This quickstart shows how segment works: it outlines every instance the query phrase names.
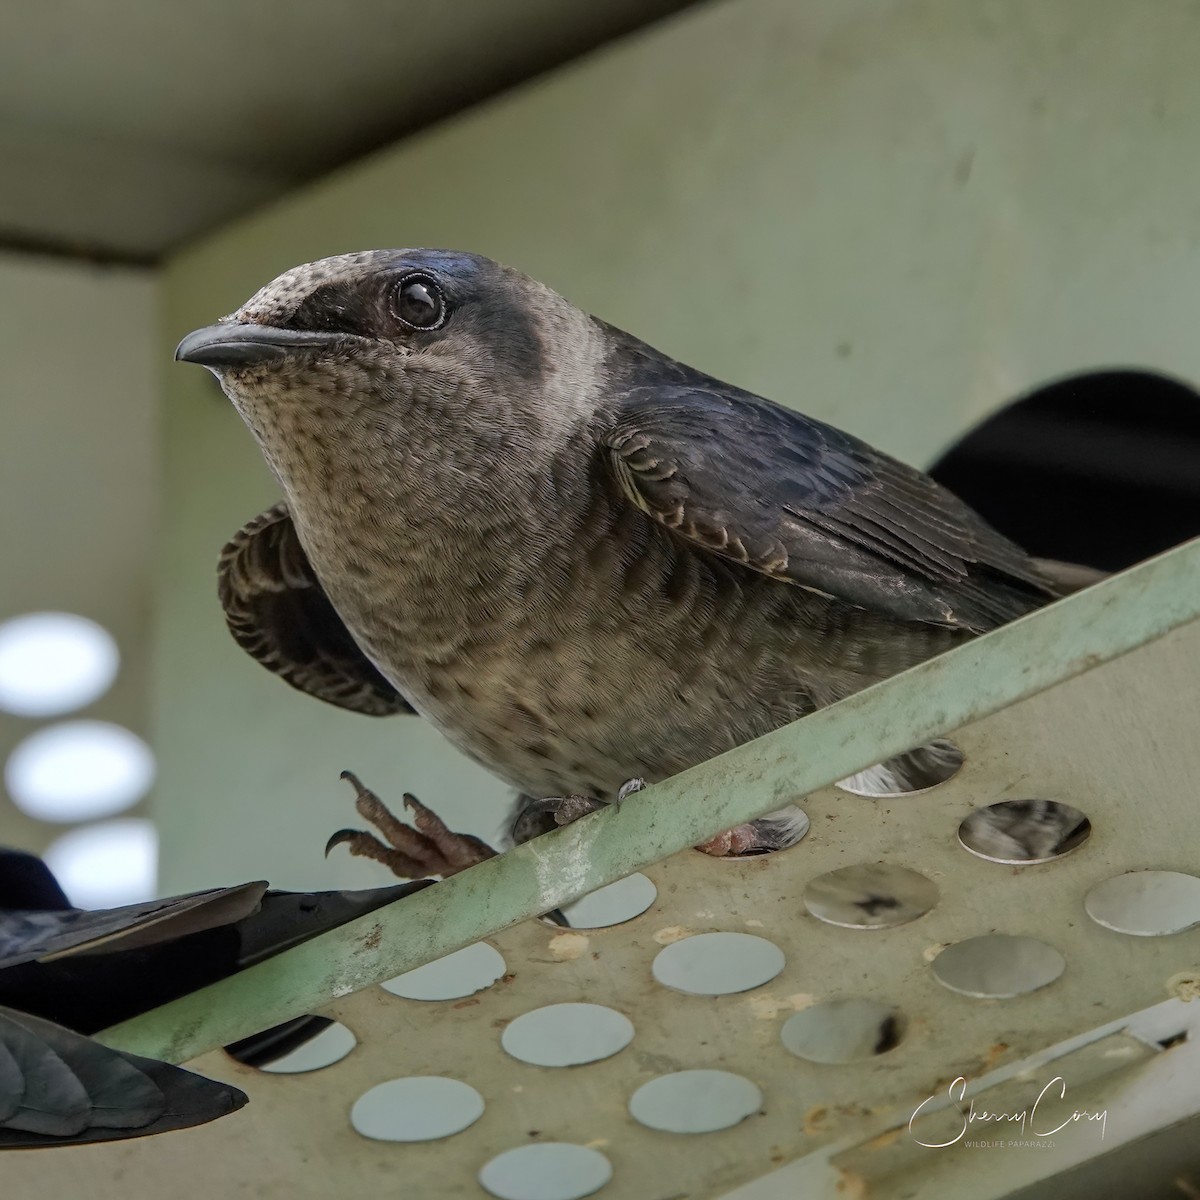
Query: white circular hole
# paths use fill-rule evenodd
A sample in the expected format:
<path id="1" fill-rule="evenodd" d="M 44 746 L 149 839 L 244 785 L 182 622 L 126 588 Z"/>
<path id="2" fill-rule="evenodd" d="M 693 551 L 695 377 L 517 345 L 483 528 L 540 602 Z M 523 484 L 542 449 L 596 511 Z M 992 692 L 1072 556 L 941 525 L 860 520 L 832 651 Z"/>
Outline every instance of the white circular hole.
<path id="1" fill-rule="evenodd" d="M 470 1127 L 484 1112 L 484 1099 L 473 1087 L 459 1080 L 437 1076 L 415 1076 L 390 1080 L 368 1090 L 355 1101 L 350 1116 L 352 1126 L 361 1135 L 376 1140 L 406 1142 L 430 1141 L 450 1136 Z"/>
<path id="2" fill-rule="evenodd" d="M 5 766 L 5 783 L 15 805 L 28 815 L 44 821 L 75 822 L 113 815 L 133 805 L 147 793 L 154 779 L 155 763 L 148 746 L 128 729 L 106 722 L 82 720 L 59 723 L 29 735 L 12 751 Z"/>
<path id="3" fill-rule="evenodd" d="M 775 944 L 761 937 L 740 933 L 718 932 L 692 936 L 668 945 L 656 955 L 652 965 L 653 976 L 661 983 L 676 990 L 696 995 L 721 995 L 742 992 L 765 984 L 779 974 L 785 963 L 784 954 Z"/>
<path id="4" fill-rule="evenodd" d="M 0 708 L 18 716 L 43 717 L 62 714 L 88 705 L 107 691 L 116 677 L 120 657 L 114 639 L 103 627 L 81 616 L 59 612 L 38 612 L 16 617 L 0 624 Z"/>
<path id="5" fill-rule="evenodd" d="M 306 1014 L 223 1046 L 226 1054 L 237 1062 L 260 1071 L 290 1074 L 318 1070 L 332 1065 L 348 1055 L 357 1043 L 352 1031 L 328 1017 Z"/>
<path id="6" fill-rule="evenodd" d="M 582 1200 L 605 1186 L 612 1177 L 611 1163 L 602 1153 L 589 1147 L 560 1142 L 528 1145 L 509 1150 L 497 1156 L 484 1165 L 478 1176 L 481 1186 L 498 1200 Z"/>
<path id="7" fill-rule="evenodd" d="M 380 986 L 392 994 L 409 999 L 423 1001 L 436 1001 L 465 998 L 492 985 L 504 975 L 507 969 L 504 959 L 495 948 L 483 941 L 463 948 L 439 959 L 383 982 Z"/>
<path id="8" fill-rule="evenodd" d="M 1052 946 L 1031 937 L 996 934 L 989 934 L 958 942 L 941 951 L 933 961 L 932 970 L 939 982 L 950 990 L 976 998 L 1003 999 L 1031 992 L 1051 983 L 1061 975 L 1066 965 L 1063 955 Z"/>
<path id="9" fill-rule="evenodd" d="M 821 1002 L 796 1013 L 786 1021 L 781 1031 L 782 1044 L 793 1054 L 812 1062 L 831 1064 L 849 1063 L 871 1058 L 894 1049 L 903 1033 L 899 1011 L 895 1006 L 865 997 L 850 997 Z"/>
<path id="10" fill-rule="evenodd" d="M 49 846 L 42 857 L 73 905 L 87 909 L 110 908 L 152 899 L 156 893 L 158 839 L 153 823 L 143 819 L 126 818 L 86 826 L 66 833 Z"/>
<path id="11" fill-rule="evenodd" d="M 1138 936 L 1164 936 L 1184 931 L 1200 923 L 1200 878 L 1180 872 L 1155 870 L 1131 871 L 1106 880 L 1092 888 L 1085 898 L 1085 910 L 1095 922 L 1117 932 Z"/>
<path id="12" fill-rule="evenodd" d="M 854 794 L 872 798 L 914 795 L 927 791 L 949 780 L 960 770 L 965 760 L 963 753 L 955 744 L 945 739 L 938 740 L 866 769 L 838 782 L 836 786 Z"/>
<path id="13" fill-rule="evenodd" d="M 629 1111 L 638 1122 L 650 1128 L 666 1132 L 690 1134 L 711 1132 L 732 1127 L 762 1107 L 761 1090 L 747 1078 L 726 1071 L 701 1069 L 680 1071 L 657 1077 L 637 1089 L 629 1101 Z"/>
<path id="14" fill-rule="evenodd" d="M 334 1022 L 299 1047 L 268 1063 L 263 1064 L 259 1069 L 270 1073 L 291 1074 L 305 1073 L 326 1068 L 344 1059 L 356 1047 L 357 1039 L 350 1029 L 338 1022 Z"/>
<path id="15" fill-rule="evenodd" d="M 501 1043 L 506 1052 L 520 1061 L 544 1067 L 565 1067 L 598 1061 L 612 1056 L 629 1044 L 634 1035 L 634 1026 L 626 1016 L 608 1007 L 587 1003 L 562 1003 L 535 1009 L 513 1020 L 503 1031 Z"/>
<path id="16" fill-rule="evenodd" d="M 1053 861 L 1079 847 L 1091 834 L 1091 822 L 1081 810 L 1059 802 L 1025 799 L 998 802 L 976 810 L 962 821 L 958 830 L 959 841 L 965 849 L 984 859 L 1008 865 L 1029 865 Z"/>
<path id="17" fill-rule="evenodd" d="M 600 888 L 558 909 L 568 926 L 575 929 L 595 929 L 613 926 L 629 921 L 647 911 L 657 898 L 657 890 L 653 882 L 643 874 L 637 873 Z"/>
<path id="18" fill-rule="evenodd" d="M 812 915 L 831 924 L 848 928 L 877 929 L 898 926 L 918 918 L 932 909 L 938 901 L 938 890 L 935 884 L 922 874 L 904 867 L 883 863 L 851 865 L 828 872 L 810 881 L 804 892 L 804 904 Z"/>

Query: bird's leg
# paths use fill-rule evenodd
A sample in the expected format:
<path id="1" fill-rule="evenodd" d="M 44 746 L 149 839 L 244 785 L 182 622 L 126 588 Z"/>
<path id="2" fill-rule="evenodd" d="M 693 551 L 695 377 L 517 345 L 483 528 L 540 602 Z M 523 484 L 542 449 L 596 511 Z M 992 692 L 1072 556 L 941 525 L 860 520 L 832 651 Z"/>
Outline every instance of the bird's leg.
<path id="1" fill-rule="evenodd" d="M 583 795 L 572 794 L 564 796 L 553 796 L 535 800 L 527 796 L 519 797 L 515 815 L 510 830 L 510 835 L 514 844 L 519 844 L 577 820 L 608 805 L 608 802 Z M 619 808 L 622 802 L 629 796 L 644 789 L 646 783 L 640 778 L 631 778 L 621 786 L 615 799 L 615 807 Z"/>
<path id="2" fill-rule="evenodd" d="M 715 857 L 760 855 L 786 848 L 796 843 L 808 828 L 807 818 L 797 809 L 791 807 L 725 831 L 694 848 Z M 607 805 L 604 801 L 580 795 L 566 795 L 533 800 L 522 796 L 511 829 L 512 842 L 519 844 L 577 820 Z M 613 804 L 618 809 L 627 798 L 643 790 L 647 786 L 642 778 L 631 778 L 620 787 Z"/>
<path id="3" fill-rule="evenodd" d="M 514 844 L 521 844 L 543 834 L 573 822 L 608 805 L 603 801 L 575 794 L 549 797 L 535 800 L 523 795 L 519 801 L 519 807 L 510 829 L 510 835 Z"/>
<path id="4" fill-rule="evenodd" d="M 327 841 L 326 854 L 336 845 L 347 845 L 352 855 L 370 858 L 385 865 L 401 878 L 418 878 L 430 875 L 439 875 L 445 878 L 494 856 L 496 852 L 481 840 L 471 835 L 450 832 L 438 816 L 407 792 L 403 796 L 404 805 L 413 813 L 412 825 L 408 825 L 393 814 L 373 791 L 365 787 L 353 773 L 343 770 L 341 777 L 349 781 L 357 792 L 356 807 L 361 817 L 378 830 L 386 841 L 369 832 L 344 829 L 337 832 Z"/>

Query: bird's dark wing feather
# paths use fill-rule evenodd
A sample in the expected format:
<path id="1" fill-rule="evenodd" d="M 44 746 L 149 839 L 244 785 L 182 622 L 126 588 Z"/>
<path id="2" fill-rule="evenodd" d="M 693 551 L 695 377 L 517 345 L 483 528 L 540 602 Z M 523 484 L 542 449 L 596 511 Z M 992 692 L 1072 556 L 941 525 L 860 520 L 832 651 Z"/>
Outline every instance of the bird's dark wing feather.
<path id="1" fill-rule="evenodd" d="M 235 1088 L 150 1059 L 112 1049 L 58 1025 L 6 1008 L 0 1008 L 0 1150 L 76 1144 L 141 1136 L 197 1125 L 231 1113 L 246 1103 L 247 1096 Z"/>
<path id="2" fill-rule="evenodd" d="M 321 587 L 301 545 L 286 506 L 280 502 L 244 526 L 224 548 L 218 565 L 219 595 L 232 636 L 249 655 L 297 689 L 329 703 L 368 715 L 381 716 L 414 711 L 409 704 L 362 653 Z"/>
<path id="3" fill-rule="evenodd" d="M 897 619 L 984 631 L 1054 599 L 1055 589 L 1026 554 L 990 527 L 968 507 L 928 477 L 833 428 L 749 394 L 715 385 L 637 387 L 625 394 L 618 418 L 605 438 L 616 481 L 627 498 L 654 519 L 702 549 L 776 578 Z"/>
<path id="4" fill-rule="evenodd" d="M 165 943 L 198 932 L 231 924 L 256 912 L 268 887 L 264 881 L 254 882 L 104 910 L 12 908 L 0 906 L 0 971 L 30 961 L 51 962 L 63 957 L 130 950 Z M 0 870 L 4 865 L 4 854 L 0 852 Z"/>

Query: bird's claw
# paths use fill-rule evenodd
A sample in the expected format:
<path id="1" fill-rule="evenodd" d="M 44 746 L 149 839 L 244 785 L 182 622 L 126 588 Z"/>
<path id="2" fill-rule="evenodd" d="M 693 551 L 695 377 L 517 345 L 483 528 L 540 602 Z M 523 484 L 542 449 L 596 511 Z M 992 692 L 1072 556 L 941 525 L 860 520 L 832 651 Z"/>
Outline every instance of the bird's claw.
<path id="1" fill-rule="evenodd" d="M 753 823 L 746 823 L 722 832 L 705 842 L 696 845 L 695 849 L 714 857 L 732 857 L 763 852 L 764 848 L 759 846 L 758 832 Z"/>
<path id="2" fill-rule="evenodd" d="M 645 789 L 646 785 L 645 780 L 639 777 L 635 777 L 626 781 L 619 789 L 615 801 L 615 805 L 618 810 L 623 802 L 631 795 L 638 793 Z"/>
<path id="3" fill-rule="evenodd" d="M 771 853 L 794 846 L 807 832 L 809 825 L 807 816 L 796 805 L 789 805 L 752 821 L 744 823 L 718 834 L 695 848 L 714 857 L 746 857 Z"/>
<path id="4" fill-rule="evenodd" d="M 520 809 L 512 823 L 510 834 L 513 844 L 521 844 L 557 828 L 571 823 L 605 806 L 605 802 L 580 795 L 567 795 L 531 800 Z"/>
<path id="5" fill-rule="evenodd" d="M 332 850 L 338 845 L 350 843 L 357 837 L 362 836 L 360 832 L 349 828 L 345 828 L 334 832 L 327 841 L 324 850 L 324 855 L 327 859 Z"/>
<path id="6" fill-rule="evenodd" d="M 409 792 L 403 795 L 404 806 L 414 814 L 411 826 L 395 816 L 379 798 L 350 771 L 343 771 L 340 777 L 352 784 L 356 793 L 356 807 L 361 817 L 383 835 L 383 839 L 370 832 L 346 829 L 335 832 L 325 845 L 326 856 L 337 845 L 347 845 L 352 855 L 370 858 L 387 866 L 400 878 L 418 878 L 430 875 L 449 876 L 494 856 L 496 851 L 475 836 L 451 832 L 437 815 Z"/>
<path id="7" fill-rule="evenodd" d="M 582 795 L 573 794 L 564 796 L 554 796 L 528 801 L 516 815 L 509 834 L 515 844 L 521 844 L 556 828 L 570 824 L 608 805 L 605 801 Z M 640 778 L 630 778 L 620 788 L 612 805 L 618 809 L 624 800 L 645 788 L 645 781 Z"/>

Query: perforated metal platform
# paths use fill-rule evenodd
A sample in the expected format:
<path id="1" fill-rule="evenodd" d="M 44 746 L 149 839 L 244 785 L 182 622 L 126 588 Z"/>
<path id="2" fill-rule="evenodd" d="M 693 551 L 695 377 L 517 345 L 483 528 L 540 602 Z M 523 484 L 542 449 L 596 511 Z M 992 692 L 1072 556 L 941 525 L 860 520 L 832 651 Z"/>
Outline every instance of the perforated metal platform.
<path id="1" fill-rule="evenodd" d="M 1200 903 L 1186 880 L 1141 875 L 1130 897 L 1093 890 L 1128 871 L 1198 872 L 1195 780 L 1200 777 L 1200 543 L 1191 544 L 603 812 L 108 1033 L 103 1040 L 233 1081 L 252 1096 L 248 1109 L 208 1127 L 164 1138 L 25 1157 L 4 1175 L 19 1196 L 84 1190 L 90 1197 L 195 1194 L 175 1181 L 201 1179 L 225 1196 L 344 1196 L 487 1197 L 478 1175 L 494 1157 L 521 1147 L 563 1142 L 593 1150 L 556 1178 L 582 1181 L 535 1190 L 536 1168 L 484 1175 L 499 1196 L 570 1200 L 588 1177 L 605 1200 L 717 1197 L 822 1147 L 836 1146 L 844 1185 L 882 1195 L 894 1172 L 919 1172 L 961 1121 L 926 1104 L 916 1137 L 908 1124 L 915 1109 L 959 1075 L 973 1081 L 1159 1001 L 1200 991 Z M 463 1131 L 426 1143 L 377 1140 L 356 1132 L 349 1117 L 357 1097 L 387 1079 L 439 1075 L 471 1085 L 483 1110 Z M 1069 803 L 1090 820 L 1090 835 L 1067 853 L 1035 865 L 1011 866 L 967 852 L 957 833 L 969 813 L 1000 801 L 1032 799 Z M 505 1029 L 537 1007 L 584 1001 L 623 1013 L 633 1030 L 613 1021 L 613 1054 L 598 1061 L 559 1068 L 518 1061 L 501 1045 Z M 340 1020 L 358 1045 L 335 1065 L 305 1074 L 267 1074 L 237 1065 L 215 1047 L 292 1016 L 318 1010 Z M 919 794 L 873 798 L 849 794 L 830 782 L 941 734 L 952 737 L 966 757 L 955 777 Z M 474 994 L 439 1000 L 408 999 L 372 985 L 483 938 L 503 956 L 504 974 Z M 712 860 L 687 846 L 790 800 L 802 804 L 812 825 L 793 849 L 747 860 Z M 656 895 L 642 915 L 608 928 L 564 931 L 535 916 L 638 869 L 654 882 Z M 738 958 L 716 972 L 720 989 L 747 969 L 746 990 L 715 996 L 677 990 L 705 984 L 685 963 L 672 988 L 659 981 L 690 937 L 715 932 L 753 935 L 783 952 Z M 1172 1051 L 1110 1029 L 1072 1048 L 1063 1121 L 1095 1081 Z M 653 1089 L 635 1105 L 643 1119 L 696 1126 L 742 1117 L 718 1132 L 676 1133 L 648 1127 L 629 1113 L 630 1097 L 654 1079 L 687 1069 L 728 1071 L 753 1085 L 724 1092 L 711 1077 L 688 1078 L 680 1096 L 655 1104 Z M 838 868 L 875 864 L 904 867 L 921 878 L 873 874 L 858 897 L 814 880 Z M 1109 1112 L 1106 1144 L 1081 1120 L 1060 1135 L 1093 1140 L 1096 1154 L 1120 1140 L 1119 1113 Z M 974 964 L 962 943 L 991 933 L 1036 939 L 1038 945 L 991 942 Z M 407 1127 L 437 1130 L 437 1102 L 419 1094 Z M 561 1045 L 549 1025 L 524 1042 L 553 1058 Z M 817 1006 L 854 997 L 878 1002 L 879 1008 Z M 719 962 L 720 945 L 700 956 L 700 975 Z"/>

